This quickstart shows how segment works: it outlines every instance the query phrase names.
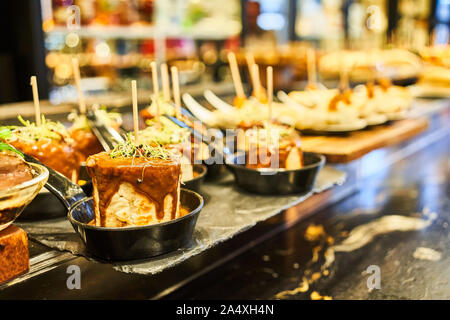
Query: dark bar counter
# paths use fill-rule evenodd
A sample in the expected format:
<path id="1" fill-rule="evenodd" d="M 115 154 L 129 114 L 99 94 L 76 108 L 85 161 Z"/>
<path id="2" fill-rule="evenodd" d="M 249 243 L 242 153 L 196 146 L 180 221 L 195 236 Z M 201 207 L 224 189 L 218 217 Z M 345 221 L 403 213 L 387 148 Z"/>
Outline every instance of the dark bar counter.
<path id="1" fill-rule="evenodd" d="M 348 178 L 345 184 L 309 198 L 301 206 L 289 209 L 222 243 L 174 267 L 152 276 L 124 273 L 114 270 L 111 265 L 92 261 L 63 252 L 53 250 L 30 240 L 31 272 L 0 286 L 0 299 L 272 299 L 307 299 L 325 297 L 336 299 L 446 299 L 450 298 L 449 239 L 448 227 L 450 215 L 450 104 L 446 100 L 447 107 L 429 115 L 430 123 L 428 130 L 407 142 L 374 151 L 355 161 L 335 167 L 347 172 Z M 419 222 L 429 221 L 429 225 L 410 231 L 398 231 L 402 223 L 387 231 L 379 232 L 363 246 L 346 252 L 335 252 L 334 259 L 329 259 L 328 250 L 345 242 L 354 229 L 372 223 L 377 229 L 379 219 L 395 215 Z M 75 264 L 81 268 L 81 289 L 68 289 L 66 283 L 68 277 L 67 268 Z M 379 267 L 381 288 L 368 288 L 369 266 Z"/>

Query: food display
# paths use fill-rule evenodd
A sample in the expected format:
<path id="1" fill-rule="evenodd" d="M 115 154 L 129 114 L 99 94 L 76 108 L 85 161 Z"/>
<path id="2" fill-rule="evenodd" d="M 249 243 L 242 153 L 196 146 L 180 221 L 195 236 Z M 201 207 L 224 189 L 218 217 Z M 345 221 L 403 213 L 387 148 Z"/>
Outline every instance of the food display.
<path id="1" fill-rule="evenodd" d="M 387 50 L 348 51 L 350 50 L 335 51 L 324 54 L 319 61 L 319 71 L 322 77 L 326 79 L 338 79 L 344 65 L 351 69 L 349 75 L 350 81 L 355 82 L 365 82 L 371 79 L 377 78 L 380 73 L 393 80 L 399 80 L 403 79 L 414 78 L 418 76 L 422 67 L 422 61 L 418 56 L 411 52 L 401 49 L 385 49 Z"/>
<path id="2" fill-rule="evenodd" d="M 155 146 L 160 146 L 179 156 L 182 168 L 181 171 L 182 176 L 181 180 L 184 182 L 195 178 L 196 173 L 193 169 L 193 164 L 198 163 L 209 158 L 209 148 L 204 143 L 194 141 L 190 131 L 188 129 L 180 127 L 167 118 L 163 117 L 157 118 L 159 119 L 147 120 L 147 128 L 139 132 L 139 142 Z"/>
<path id="3" fill-rule="evenodd" d="M 93 181 L 93 193 L 95 217 L 94 225 L 104 227 L 114 227 L 137 226 L 152 224 L 169 221 L 181 217 L 184 213 L 179 206 L 181 165 L 179 159 L 160 146 L 155 147 L 144 144 L 137 144 L 128 136 L 126 140 L 109 153 L 103 152 L 89 157 L 86 162 L 88 172 Z"/>
<path id="4" fill-rule="evenodd" d="M 0 151 L 0 190 L 6 189 L 30 180 L 33 178 L 32 168 L 17 154 L 12 152 L 4 151 Z"/>
<path id="5" fill-rule="evenodd" d="M 426 47 L 419 52 L 425 63 L 425 65 L 419 77 L 417 85 L 412 87 L 412 91 L 416 96 L 437 97 L 450 97 L 450 45 L 444 46 Z"/>
<path id="6" fill-rule="evenodd" d="M 303 165 L 303 156 L 301 148 L 301 140 L 299 135 L 291 128 L 287 128 L 283 126 L 265 123 L 261 126 L 253 126 L 249 129 L 243 128 L 246 129 L 238 138 L 237 148 L 246 152 L 245 166 L 252 169 L 271 168 L 276 168 L 290 170 L 300 169 Z"/>
<path id="7" fill-rule="evenodd" d="M 62 174 L 73 181 L 77 182 L 82 158 L 79 152 L 75 149 L 73 140 L 62 123 L 47 120 L 43 115 L 39 125 L 26 120 L 19 116 L 19 120 L 23 126 L 11 126 L 11 135 L 3 140 L 23 152 L 33 157 Z"/>
<path id="8" fill-rule="evenodd" d="M 48 177 L 48 172 L 44 167 L 37 165 L 25 162 L 20 151 L 8 144 L 4 142 L 0 142 L 0 230 L 4 229 L 16 219 L 27 205 L 31 202 L 46 182 Z M 9 138 L 12 134 L 9 128 L 2 127 L 0 130 L 0 138 L 4 139 Z"/>
<path id="9" fill-rule="evenodd" d="M 349 131 L 363 128 L 367 125 L 374 125 L 383 123 L 389 120 L 396 120 L 405 117 L 406 111 L 410 108 L 412 100 L 412 96 L 407 88 L 391 85 L 390 81 L 385 79 L 380 79 L 378 86 L 371 82 L 364 85 L 360 85 L 352 89 L 341 90 L 339 89 L 320 89 L 291 92 L 287 95 L 282 92 L 277 96 L 286 104 L 296 110 L 298 114 L 296 126 L 299 130 L 311 129 L 321 131 Z"/>

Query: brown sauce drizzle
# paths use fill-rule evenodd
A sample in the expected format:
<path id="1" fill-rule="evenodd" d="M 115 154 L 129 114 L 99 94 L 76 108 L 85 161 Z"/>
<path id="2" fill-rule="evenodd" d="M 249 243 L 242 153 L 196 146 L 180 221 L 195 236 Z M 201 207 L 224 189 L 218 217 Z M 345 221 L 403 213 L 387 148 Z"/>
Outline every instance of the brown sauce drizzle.
<path id="1" fill-rule="evenodd" d="M 112 158 L 105 151 L 88 158 L 86 163 L 89 176 L 93 178 L 97 186 L 99 197 L 99 203 L 100 225 L 105 227 L 106 221 L 106 211 L 113 197 L 116 193 L 122 183 L 126 182 L 132 185 L 135 191 L 150 200 L 155 204 L 156 214 L 157 219 L 160 220 L 164 217 L 164 199 L 169 193 L 172 197 L 172 208 L 171 219 L 175 219 L 177 208 L 178 190 L 181 167 L 180 163 L 174 160 L 152 159 L 148 159 L 139 157 L 133 158 L 126 157 Z"/>

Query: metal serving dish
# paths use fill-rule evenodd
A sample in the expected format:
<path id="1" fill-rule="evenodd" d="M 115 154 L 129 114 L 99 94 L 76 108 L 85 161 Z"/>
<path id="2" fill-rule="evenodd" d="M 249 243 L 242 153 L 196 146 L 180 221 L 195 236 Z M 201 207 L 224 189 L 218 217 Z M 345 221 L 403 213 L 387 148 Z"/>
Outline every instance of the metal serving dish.
<path id="1" fill-rule="evenodd" d="M 189 210 L 189 214 L 177 219 L 167 222 L 143 226 L 115 228 L 93 226 L 88 224 L 95 216 L 93 208 L 92 198 L 85 198 L 74 204 L 70 209 L 68 213 L 68 219 L 85 244 L 88 251 L 96 257 L 106 260 L 130 260 L 147 258 L 167 253 L 175 250 L 187 245 L 191 240 L 198 216 L 204 204 L 202 196 L 193 191 L 181 188 L 180 199 L 181 205 Z"/>
<path id="2" fill-rule="evenodd" d="M 46 167 L 48 171 L 48 178 L 46 186 L 61 202 L 65 207 L 70 222 L 85 244 L 88 251 L 97 257 L 106 260 L 129 260 L 146 258 L 169 252 L 184 246 L 191 241 L 198 215 L 204 204 L 203 197 L 196 192 L 182 188 L 180 194 L 180 202 L 182 206 L 188 209 L 189 213 L 181 218 L 158 224 L 134 227 L 110 228 L 91 226 L 86 224 L 95 217 L 91 198 L 87 197 L 82 188 L 51 168 Z M 37 163 L 44 167 L 39 161 L 25 154 L 25 159 L 29 162 Z"/>
<path id="3" fill-rule="evenodd" d="M 30 204 L 26 207 L 22 213 L 18 218 L 18 220 L 25 221 L 35 221 L 44 220 L 63 217 L 67 215 L 67 209 L 55 195 L 46 188 L 44 186 L 39 192 Z M 83 163 L 80 169 L 80 179 L 87 181 L 81 187 L 86 195 L 87 196 L 92 196 L 92 183 Z"/>
<path id="4" fill-rule="evenodd" d="M 14 222 L 14 221 L 22 212 L 25 208 L 36 196 L 45 184 L 49 176 L 49 172 L 44 166 L 33 163 L 28 163 L 31 167 L 33 175 L 33 179 L 29 180 L 10 188 L 0 191 L 0 230 L 4 229 Z"/>
<path id="5" fill-rule="evenodd" d="M 303 152 L 304 167 L 296 170 L 276 169 L 253 169 L 245 167 L 244 163 L 245 157 L 245 153 L 236 153 L 233 157 L 228 159 L 226 166 L 233 173 L 236 182 L 239 187 L 249 192 L 261 194 L 276 194 L 280 195 L 291 194 L 305 194 L 312 191 L 317 175 L 325 163 L 325 156 L 315 153 Z"/>

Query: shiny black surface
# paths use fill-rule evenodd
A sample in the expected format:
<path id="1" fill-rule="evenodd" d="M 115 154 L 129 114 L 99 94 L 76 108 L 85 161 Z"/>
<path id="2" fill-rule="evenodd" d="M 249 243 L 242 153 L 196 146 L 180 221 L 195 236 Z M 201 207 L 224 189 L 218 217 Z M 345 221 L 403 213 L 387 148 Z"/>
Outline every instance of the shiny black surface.
<path id="1" fill-rule="evenodd" d="M 190 180 L 186 181 L 182 183 L 182 186 L 187 189 L 192 190 L 199 193 L 202 185 L 205 179 L 208 170 L 206 166 L 202 164 L 194 164 L 193 166 L 193 170 L 197 175 L 197 176 Z"/>
<path id="2" fill-rule="evenodd" d="M 285 295 L 282 299 L 310 299 L 312 291 L 338 299 L 450 299 L 450 161 L 450 134 L 443 139 L 361 182 L 361 191 L 318 213 L 306 220 L 235 258 L 169 295 L 168 299 L 275 299 L 280 292 L 299 288 L 303 278 L 319 273 L 320 277 L 306 291 Z M 324 251 L 331 246 L 324 238 L 318 241 L 307 241 L 304 234 L 311 224 L 323 226 L 326 233 L 338 243 L 355 227 L 389 215 L 398 215 L 410 217 L 419 217 L 428 212 L 439 216 L 430 227 L 416 231 L 397 231 L 379 235 L 365 246 L 355 251 L 337 253 L 333 264 L 328 269 L 328 276 L 323 275 Z M 381 274 L 381 289 L 368 289 L 367 282 L 370 275 L 366 271 L 370 265 L 380 266 Z M 442 254 L 442 258 L 437 261 L 420 260 L 412 256 L 418 247 L 430 248 Z M 371 156 L 371 166 L 380 166 L 381 162 L 391 160 L 384 150 L 379 150 Z M 318 254 L 318 260 L 314 261 L 314 249 Z"/>
<path id="3" fill-rule="evenodd" d="M 0 299 L 145 299 L 166 297 L 170 299 L 231 299 L 235 298 L 254 299 L 274 298 L 278 292 L 297 288 L 305 273 L 310 275 L 320 270 L 323 260 L 322 249 L 317 264 L 312 263 L 312 250 L 317 245 L 304 240 L 304 232 L 310 224 L 322 224 L 329 235 L 340 236 L 340 230 L 347 231 L 359 224 L 387 214 L 416 215 L 424 211 L 436 212 L 439 216 L 435 224 L 425 230 L 406 232 L 396 232 L 379 236 L 369 244 L 357 251 L 338 255 L 328 277 L 322 276 L 307 292 L 285 297 L 289 299 L 309 299 L 312 291 L 338 299 L 450 299 L 449 287 L 450 271 L 449 267 L 450 246 L 448 224 L 450 217 L 449 199 L 450 195 L 450 131 L 449 124 L 450 114 L 448 110 L 430 117 L 430 127 L 428 131 L 415 138 L 393 146 L 374 151 L 359 160 L 337 167 L 348 172 L 349 177 L 343 186 L 333 188 L 331 197 L 315 196 L 321 204 L 320 210 L 314 210 L 314 215 L 305 220 L 298 211 L 288 210 L 221 244 L 174 267 L 152 276 L 125 273 L 114 270 L 111 264 L 95 262 L 82 257 L 73 256 L 67 261 L 68 252 L 59 252 L 58 262 L 43 261 L 41 265 L 32 264 L 33 271 L 18 279 L 0 287 Z M 367 290 L 365 269 L 372 264 L 379 264 L 381 271 L 381 290 Z M 442 253 L 442 259 L 436 262 L 413 259 L 412 254 L 418 246 L 431 248 Z M 75 265 L 81 269 L 81 290 L 71 290 L 67 288 L 68 268 Z M 30 240 L 30 256 L 58 253 Z"/>
<path id="4" fill-rule="evenodd" d="M 177 219 L 162 223 L 151 225 L 135 227 L 111 228 L 93 226 L 86 224 L 90 221 L 94 219 L 95 215 L 93 208 L 92 198 L 83 199 L 72 207 L 68 214 L 68 218 L 75 230 L 80 236 L 89 252 L 100 259 L 107 260 L 117 261 L 141 259 L 155 256 L 170 252 L 188 245 L 192 238 L 192 236 L 198 216 L 203 206 L 203 198 L 195 192 L 181 188 L 180 199 L 181 205 L 189 210 L 189 214 Z"/>
<path id="5" fill-rule="evenodd" d="M 303 194 L 311 191 L 318 173 L 325 163 L 325 157 L 317 154 L 305 152 L 303 154 L 304 167 L 296 170 L 280 170 L 273 174 L 263 174 L 259 170 L 247 168 L 243 165 L 237 163 L 243 163 L 245 156 L 244 154 L 238 154 L 227 163 L 227 168 L 233 173 L 236 182 L 238 186 L 247 191 L 262 194 L 292 194 L 296 193 Z"/>

